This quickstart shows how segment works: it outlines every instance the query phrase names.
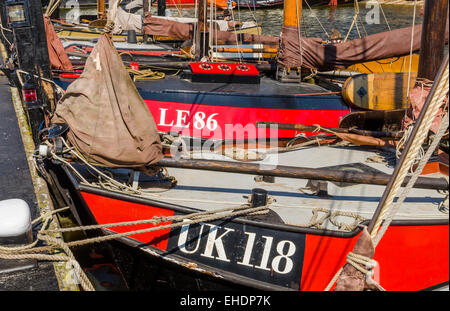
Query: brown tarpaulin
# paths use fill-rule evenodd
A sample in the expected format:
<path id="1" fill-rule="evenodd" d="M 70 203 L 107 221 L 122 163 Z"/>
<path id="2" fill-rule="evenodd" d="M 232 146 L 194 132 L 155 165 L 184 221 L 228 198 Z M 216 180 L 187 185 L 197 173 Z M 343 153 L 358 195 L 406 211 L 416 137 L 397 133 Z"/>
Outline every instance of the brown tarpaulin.
<path id="1" fill-rule="evenodd" d="M 147 12 L 144 19 L 143 26 L 144 30 L 144 34 L 152 35 L 165 36 L 176 38 L 182 40 L 188 40 L 193 37 L 194 25 L 192 24 L 178 22 L 151 16 L 151 12 Z"/>
<path id="2" fill-rule="evenodd" d="M 411 34 L 412 28 L 408 27 L 380 33 L 341 43 L 325 45 L 322 44 L 322 39 L 318 38 L 301 38 L 302 57 L 300 57 L 300 49 L 297 28 L 284 26 L 282 30 L 282 37 L 278 57 L 278 62 L 284 66 L 289 68 L 294 67 L 302 67 L 324 71 L 336 69 L 344 69 L 352 64 L 410 54 Z M 414 28 L 413 51 L 419 51 L 421 42 L 422 25 L 416 25 Z M 448 40 L 448 27 L 445 36 L 447 42 Z"/>
<path id="3" fill-rule="evenodd" d="M 107 35 L 102 34 L 86 62 L 85 68 L 80 78 L 71 83 L 62 99 L 57 106 L 51 123 L 65 123 L 69 124 L 68 140 L 88 161 L 110 167 L 126 167 L 141 168 L 158 162 L 163 156 L 159 135 L 152 115 L 137 90 L 110 39 Z"/>
<path id="4" fill-rule="evenodd" d="M 152 17 L 150 12 L 147 12 L 144 21 L 144 33 L 150 35 L 166 36 L 183 40 L 188 40 L 193 38 L 194 30 L 194 24 L 183 23 L 155 17 Z M 226 31 L 214 30 L 213 32 L 214 40 L 220 40 L 220 41 L 232 44 L 236 44 L 236 42 L 249 43 L 261 43 L 278 45 L 279 41 L 279 37 L 267 36 L 260 36 L 253 34 L 245 34 L 247 33 L 236 34 L 230 31 Z"/>
<path id="5" fill-rule="evenodd" d="M 51 66 L 52 69 L 73 71 L 73 67 L 68 57 L 60 40 L 55 31 L 49 16 L 44 13 L 44 23 L 46 35 L 48 50 L 49 57 Z"/>

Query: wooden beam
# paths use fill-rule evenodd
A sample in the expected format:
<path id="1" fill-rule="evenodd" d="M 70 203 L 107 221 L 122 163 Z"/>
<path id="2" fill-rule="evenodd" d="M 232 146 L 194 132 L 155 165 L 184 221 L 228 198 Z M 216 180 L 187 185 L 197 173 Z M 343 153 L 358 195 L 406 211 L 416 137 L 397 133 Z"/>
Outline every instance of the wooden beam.
<path id="1" fill-rule="evenodd" d="M 445 41 L 444 36 L 446 27 L 448 27 L 447 23 L 448 19 L 448 0 L 426 0 L 425 3 L 423 24 L 422 29 L 421 46 L 418 73 L 418 78 L 425 78 L 434 81 L 435 78 L 444 57 L 444 53 Z"/>
<path id="2" fill-rule="evenodd" d="M 188 169 L 204 170 L 244 174 L 270 176 L 300 179 L 323 180 L 338 182 L 343 182 L 364 184 L 387 185 L 392 176 L 384 173 L 364 172 L 356 172 L 336 169 L 324 168 L 311 168 L 303 167 L 281 166 L 279 165 L 275 168 L 270 170 L 262 169 L 259 164 L 210 160 L 184 159 L 180 159 L 164 158 L 155 165 L 161 166 Z M 446 180 L 441 178 L 435 178 L 419 177 L 414 185 L 414 188 L 435 189 L 445 190 L 449 188 Z M 406 185 L 411 177 L 406 177 L 403 185 Z"/>

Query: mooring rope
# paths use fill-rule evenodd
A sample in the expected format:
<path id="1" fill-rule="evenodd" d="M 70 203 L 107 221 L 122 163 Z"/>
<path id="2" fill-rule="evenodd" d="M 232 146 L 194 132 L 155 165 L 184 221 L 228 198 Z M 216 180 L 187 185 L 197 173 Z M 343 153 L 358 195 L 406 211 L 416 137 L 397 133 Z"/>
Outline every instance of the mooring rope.
<path id="1" fill-rule="evenodd" d="M 37 233 L 35 240 L 27 245 L 6 247 L 4 246 L 0 246 L 0 258 L 9 260 L 26 259 L 31 259 L 51 261 L 66 261 L 71 264 L 75 272 L 75 274 L 82 288 L 87 291 L 93 291 L 95 290 L 90 281 L 80 266 L 72 252 L 64 241 L 53 236 L 45 233 L 52 220 L 54 214 L 67 210 L 69 207 L 63 207 L 40 216 L 32 221 L 32 225 L 42 222 L 42 227 Z M 48 246 L 36 247 L 40 240 L 47 243 Z M 59 254 L 57 253 L 49 254 L 45 252 L 55 252 L 61 250 L 66 254 Z"/>

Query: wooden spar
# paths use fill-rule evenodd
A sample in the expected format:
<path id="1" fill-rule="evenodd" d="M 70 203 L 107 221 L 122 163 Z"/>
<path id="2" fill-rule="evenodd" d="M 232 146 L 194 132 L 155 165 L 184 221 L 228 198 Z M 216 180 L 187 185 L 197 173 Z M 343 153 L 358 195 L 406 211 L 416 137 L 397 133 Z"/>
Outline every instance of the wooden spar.
<path id="1" fill-rule="evenodd" d="M 301 26 L 299 24 L 301 14 L 302 6 L 302 0 L 284 0 L 284 9 L 283 26 L 297 27 Z"/>
<path id="2" fill-rule="evenodd" d="M 105 19 L 107 18 L 105 12 L 105 0 L 97 0 L 97 15 L 98 19 Z"/>
<path id="3" fill-rule="evenodd" d="M 195 36 L 195 60 L 199 62 L 202 56 L 201 53 L 201 38 L 201 34 L 204 27 L 204 16 L 205 12 L 206 0 L 195 0 L 198 1 L 197 16 L 197 26 Z"/>
<path id="4" fill-rule="evenodd" d="M 278 48 L 264 47 L 262 48 L 217 48 L 214 50 L 218 52 L 233 53 L 276 53 L 278 52 Z"/>
<path id="5" fill-rule="evenodd" d="M 387 174 L 382 173 L 364 172 L 364 173 L 325 168 L 314 168 L 283 166 L 276 166 L 276 168 L 268 170 L 264 169 L 258 164 L 232 162 L 212 160 L 173 159 L 169 158 L 164 158 L 156 164 L 160 166 L 187 169 L 205 170 L 234 173 L 281 177 L 299 179 L 323 180 L 328 181 L 364 184 L 387 185 L 391 176 Z M 419 177 L 414 186 L 415 188 L 430 189 L 437 189 L 441 190 L 448 189 L 448 184 L 445 179 L 433 178 Z M 406 185 L 409 180 L 408 176 L 402 185 Z"/>
<path id="6" fill-rule="evenodd" d="M 270 127 L 276 125 L 278 129 L 283 130 L 288 130 L 303 131 L 312 132 L 317 130 L 317 129 L 328 132 L 345 133 L 351 133 L 360 135 L 369 136 L 380 138 L 399 139 L 403 136 L 403 132 L 392 132 L 378 131 L 362 130 L 350 128 L 349 129 L 343 128 L 318 127 L 314 125 L 292 124 L 287 123 L 265 122 L 257 122 L 256 125 L 258 127 Z"/>
<path id="7" fill-rule="evenodd" d="M 425 0 L 424 16 L 422 30 L 421 44 L 418 74 L 418 78 L 425 78 L 429 80 L 434 81 L 438 70 L 444 58 L 444 53 L 445 41 L 443 35 L 445 32 L 446 27 L 448 27 L 447 23 L 448 19 L 448 0 Z"/>

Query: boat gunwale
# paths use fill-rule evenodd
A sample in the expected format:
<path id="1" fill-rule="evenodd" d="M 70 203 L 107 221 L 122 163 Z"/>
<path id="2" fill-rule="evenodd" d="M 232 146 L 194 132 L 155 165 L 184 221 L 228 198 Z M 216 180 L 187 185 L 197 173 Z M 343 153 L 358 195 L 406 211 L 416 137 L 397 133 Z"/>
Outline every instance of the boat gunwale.
<path id="1" fill-rule="evenodd" d="M 171 210 L 186 214 L 198 212 L 202 212 L 203 210 L 185 206 L 133 195 L 124 193 L 115 192 L 110 190 L 102 189 L 82 184 L 72 174 L 65 164 L 61 164 L 61 166 L 70 180 L 76 191 L 81 195 L 82 191 L 115 199 L 140 204 Z M 235 217 L 229 221 L 244 225 L 250 225 L 268 229 L 304 234 L 342 238 L 353 238 L 361 232 L 363 226 L 367 226 L 371 220 L 369 219 L 362 222 L 351 231 L 344 231 L 310 228 L 306 228 L 288 224 L 283 224 L 267 223 L 245 219 L 241 217 Z M 401 219 L 393 220 L 391 226 L 424 226 L 445 225 L 449 225 L 449 219 L 438 218 L 434 219 Z M 86 208 L 90 211 L 89 206 L 84 202 Z"/>

